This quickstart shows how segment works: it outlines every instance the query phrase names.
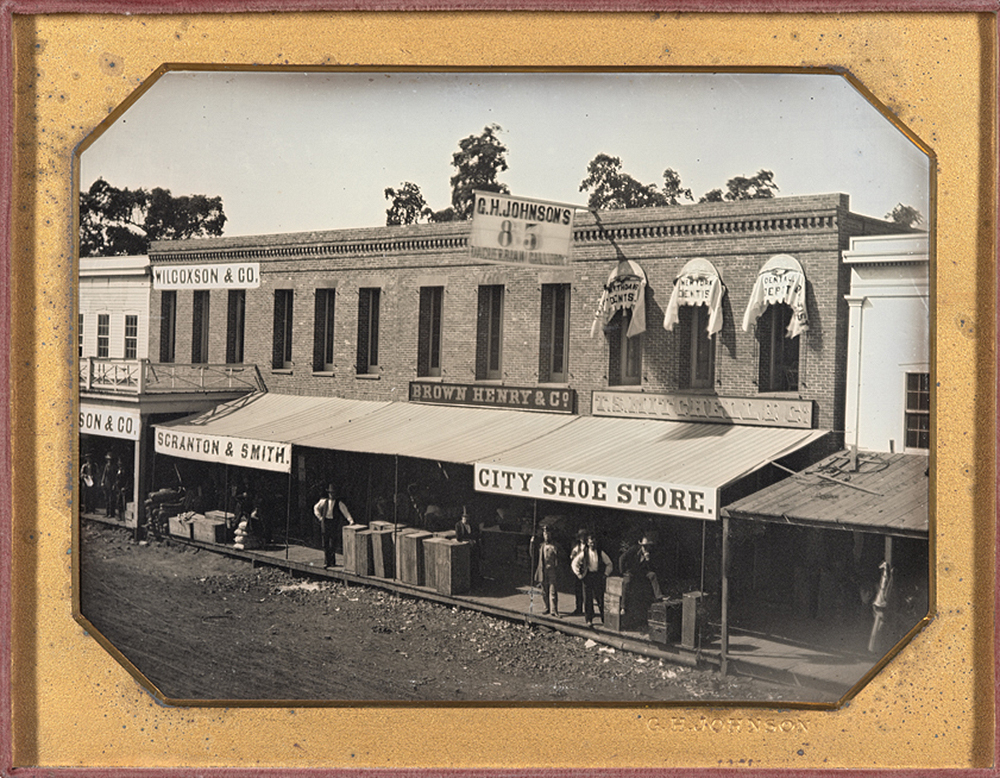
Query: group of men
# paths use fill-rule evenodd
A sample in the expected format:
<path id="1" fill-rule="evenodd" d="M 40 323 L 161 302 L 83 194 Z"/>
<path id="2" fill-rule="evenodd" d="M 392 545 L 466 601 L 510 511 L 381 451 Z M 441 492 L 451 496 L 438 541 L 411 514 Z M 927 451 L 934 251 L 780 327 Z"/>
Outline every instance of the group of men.
<path id="1" fill-rule="evenodd" d="M 102 466 L 96 465 L 91 454 L 85 454 L 80 473 L 80 496 L 82 513 L 92 513 L 97 510 L 98 495 L 102 495 L 106 516 L 124 519 L 126 505 L 131 495 L 131 482 L 130 473 L 124 465 L 121 456 L 115 457 L 111 452 L 107 452 Z"/>

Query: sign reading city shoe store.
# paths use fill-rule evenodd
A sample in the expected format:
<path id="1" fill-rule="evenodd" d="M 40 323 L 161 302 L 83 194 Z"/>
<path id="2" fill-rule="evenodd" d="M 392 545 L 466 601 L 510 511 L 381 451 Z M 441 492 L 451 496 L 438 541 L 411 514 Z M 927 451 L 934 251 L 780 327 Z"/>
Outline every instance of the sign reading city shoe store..
<path id="1" fill-rule="evenodd" d="M 658 394 L 605 391 L 595 391 L 592 395 L 592 415 L 599 416 L 652 419 L 808 429 L 813 427 L 813 402 L 807 400 L 756 397 L 750 398 L 722 397 L 711 395 Z"/>
<path id="2" fill-rule="evenodd" d="M 155 435 L 155 453 L 202 461 L 233 465 L 286 473 L 291 471 L 291 444 L 269 441 L 202 434 L 172 429 L 168 427 L 157 427 Z"/>
<path id="3" fill-rule="evenodd" d="M 555 389 L 530 387 L 490 386 L 410 381 L 409 396 L 410 402 L 477 407 L 501 408 L 570 414 L 574 412 L 576 405 L 576 390 L 563 388 Z"/>

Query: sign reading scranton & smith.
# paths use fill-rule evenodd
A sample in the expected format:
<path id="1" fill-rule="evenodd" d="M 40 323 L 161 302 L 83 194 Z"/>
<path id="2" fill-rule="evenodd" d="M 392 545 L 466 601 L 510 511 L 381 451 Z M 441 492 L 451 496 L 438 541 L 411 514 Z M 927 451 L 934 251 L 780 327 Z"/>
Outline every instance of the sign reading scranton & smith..
<path id="1" fill-rule="evenodd" d="M 235 465 L 278 472 L 291 472 L 291 445 L 283 443 L 194 433 L 183 431 L 174 431 L 169 428 L 157 428 L 155 438 L 155 452 L 195 460 Z"/>
<path id="2" fill-rule="evenodd" d="M 517 197 L 501 193 L 475 191 L 471 233 L 469 241 L 471 257 L 499 263 L 548 266 L 569 264 L 569 259 L 575 206 Z"/>
<path id="3" fill-rule="evenodd" d="M 258 288 L 260 284 L 260 276 L 259 263 L 232 263 L 222 264 L 171 266 L 156 266 L 152 268 L 154 289 L 161 290 L 196 289 L 235 289 Z"/>
<path id="4" fill-rule="evenodd" d="M 778 398 L 739 398 L 708 395 L 654 394 L 602 391 L 592 393 L 592 415 L 599 416 L 638 418 L 650 418 L 675 421 L 688 421 L 808 429 L 812 429 L 812 401 Z"/>
<path id="5" fill-rule="evenodd" d="M 474 482 L 476 491 L 522 497 L 528 497 L 617 509 L 713 520 L 718 517 L 717 489 L 616 477 L 581 475 L 526 468 L 475 463 Z"/>
<path id="6" fill-rule="evenodd" d="M 410 381 L 409 401 L 433 404 L 454 405 L 477 407 L 508 408 L 559 413 L 574 413 L 576 392 L 572 389 L 552 389 L 526 388 L 503 386 L 489 386 Z"/>

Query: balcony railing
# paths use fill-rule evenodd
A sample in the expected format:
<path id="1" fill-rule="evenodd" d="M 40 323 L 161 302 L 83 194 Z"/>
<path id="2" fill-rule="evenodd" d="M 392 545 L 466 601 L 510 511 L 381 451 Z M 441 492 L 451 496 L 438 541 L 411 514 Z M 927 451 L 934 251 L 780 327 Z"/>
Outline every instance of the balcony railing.
<path id="1" fill-rule="evenodd" d="M 263 391 L 265 387 L 256 365 L 165 363 L 153 363 L 148 360 L 97 358 L 81 358 L 79 378 L 81 391 L 134 395 L 178 392 L 183 393 L 200 393 L 246 391 Z"/>

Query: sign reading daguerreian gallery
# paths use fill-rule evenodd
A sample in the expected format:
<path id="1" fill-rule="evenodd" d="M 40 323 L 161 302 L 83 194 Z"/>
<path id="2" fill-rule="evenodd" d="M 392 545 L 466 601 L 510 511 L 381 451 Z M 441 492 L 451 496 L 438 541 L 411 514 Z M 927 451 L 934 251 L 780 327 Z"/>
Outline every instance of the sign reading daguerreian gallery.
<path id="1" fill-rule="evenodd" d="M 474 467 L 474 486 L 476 491 L 513 496 L 551 500 L 608 508 L 713 520 L 718 516 L 717 489 L 620 477 L 584 475 L 528 468 L 476 463 Z"/>
<path id="2" fill-rule="evenodd" d="M 473 384 L 458 384 L 414 381 L 410 383 L 409 398 L 411 402 L 476 407 L 502 408 L 560 413 L 573 413 L 575 408 L 576 391 L 572 389 L 553 389 L 533 387 L 489 386 Z"/>
<path id="3" fill-rule="evenodd" d="M 203 434 L 161 427 L 156 429 L 155 440 L 155 452 L 190 459 L 288 473 L 291 469 L 291 445 L 286 443 Z"/>

